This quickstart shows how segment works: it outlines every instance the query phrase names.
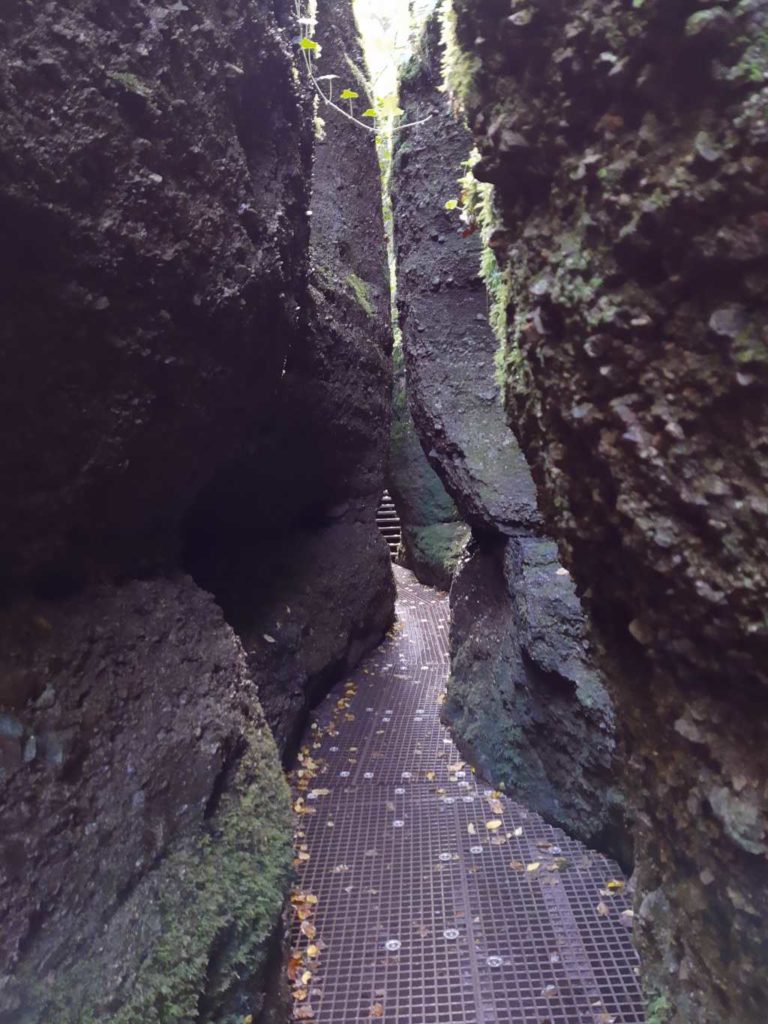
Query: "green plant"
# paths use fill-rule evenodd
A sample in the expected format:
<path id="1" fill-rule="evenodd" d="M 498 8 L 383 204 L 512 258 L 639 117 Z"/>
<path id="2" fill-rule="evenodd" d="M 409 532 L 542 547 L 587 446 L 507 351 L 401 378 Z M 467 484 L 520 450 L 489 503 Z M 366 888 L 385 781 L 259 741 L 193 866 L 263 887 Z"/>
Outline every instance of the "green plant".
<path id="1" fill-rule="evenodd" d="M 351 288 L 359 305 L 372 318 L 375 314 L 375 310 L 370 298 L 369 285 L 356 274 L 351 273 L 346 277 L 346 282 Z"/>

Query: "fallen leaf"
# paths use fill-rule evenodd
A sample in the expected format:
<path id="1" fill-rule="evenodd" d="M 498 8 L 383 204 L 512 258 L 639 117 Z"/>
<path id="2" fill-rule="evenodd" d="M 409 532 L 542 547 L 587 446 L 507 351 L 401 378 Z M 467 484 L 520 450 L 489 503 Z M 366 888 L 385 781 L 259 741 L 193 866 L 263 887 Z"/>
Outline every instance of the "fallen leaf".
<path id="1" fill-rule="evenodd" d="M 501 828 L 503 824 L 502 820 L 498 819 L 494 819 L 486 822 L 486 829 L 490 831 L 496 831 Z"/>
<path id="2" fill-rule="evenodd" d="M 523 834 L 523 828 L 521 827 L 516 827 L 513 832 L 513 836 L 517 838 L 521 837 Z"/>
<path id="3" fill-rule="evenodd" d="M 384 1008 L 383 1004 L 379 1003 L 375 1003 L 372 1007 L 370 1013 L 370 1017 L 378 1019 L 383 1018 L 384 1014 Z"/>
<path id="4" fill-rule="evenodd" d="M 470 822 L 467 826 L 467 830 L 469 834 L 470 835 L 476 835 L 476 829 L 474 824 Z"/>
<path id="5" fill-rule="evenodd" d="M 532 873 L 538 871 L 541 866 L 541 862 L 532 862 L 526 865 L 526 870 Z"/>
<path id="6" fill-rule="evenodd" d="M 621 892 L 625 887 L 625 882 L 622 880 L 612 880 L 607 883 L 607 889 L 611 892 Z"/>
<path id="7" fill-rule="evenodd" d="M 301 925 L 300 930 L 303 935 L 311 940 L 315 939 L 317 932 L 316 928 L 310 921 L 304 921 Z"/>
<path id="8" fill-rule="evenodd" d="M 609 916 L 610 912 L 609 907 L 605 903 L 601 901 L 597 906 L 596 910 L 598 915 L 604 917 Z"/>
<path id="9" fill-rule="evenodd" d="M 306 953 L 309 958 L 314 959 L 318 957 L 320 952 L 319 948 L 316 944 L 312 944 L 307 947 Z"/>

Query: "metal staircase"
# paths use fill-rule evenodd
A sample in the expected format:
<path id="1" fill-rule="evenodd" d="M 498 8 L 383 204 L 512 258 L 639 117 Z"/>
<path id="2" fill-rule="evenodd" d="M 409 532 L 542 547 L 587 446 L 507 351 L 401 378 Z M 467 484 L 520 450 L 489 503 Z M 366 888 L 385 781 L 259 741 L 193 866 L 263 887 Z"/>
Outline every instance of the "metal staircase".
<path id="1" fill-rule="evenodd" d="M 392 560 L 396 559 L 401 540 L 401 523 L 394 503 L 388 491 L 384 491 L 376 518 L 377 524 L 389 547 Z"/>

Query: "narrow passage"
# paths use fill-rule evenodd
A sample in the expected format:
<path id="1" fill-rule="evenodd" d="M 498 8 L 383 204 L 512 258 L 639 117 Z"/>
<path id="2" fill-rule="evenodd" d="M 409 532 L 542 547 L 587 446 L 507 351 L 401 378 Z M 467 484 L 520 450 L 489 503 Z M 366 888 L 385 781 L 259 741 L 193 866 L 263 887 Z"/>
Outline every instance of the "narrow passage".
<path id="1" fill-rule="evenodd" d="M 339 685 L 319 709 L 293 781 L 299 821 L 298 848 L 299 889 L 295 897 L 294 952 L 289 973 L 294 985 L 296 1019 L 334 1024 L 379 1020 L 389 1024 L 639 1024 L 644 1020 L 621 875 L 616 865 L 551 827 L 538 816 L 483 785 L 463 763 L 438 713 L 448 674 L 448 599 L 416 582 L 411 573 L 395 567 L 398 589 L 397 622 L 389 638 L 349 679 Z"/>

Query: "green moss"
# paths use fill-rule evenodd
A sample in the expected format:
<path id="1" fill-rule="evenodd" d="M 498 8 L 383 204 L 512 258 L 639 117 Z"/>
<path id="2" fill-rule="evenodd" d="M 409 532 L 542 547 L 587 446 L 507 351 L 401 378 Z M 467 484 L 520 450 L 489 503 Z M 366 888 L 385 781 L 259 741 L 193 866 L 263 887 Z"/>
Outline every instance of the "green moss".
<path id="1" fill-rule="evenodd" d="M 271 737 L 265 728 L 251 733 L 248 750 L 239 767 L 233 790 L 226 798 L 215 830 L 174 858 L 174 882 L 164 895 L 161 910 L 163 925 L 161 938 L 138 974 L 135 999 L 112 1019 L 112 1024 L 175 1024 L 195 1018 L 200 994 L 205 990 L 210 999 L 222 995 L 240 979 L 263 966 L 289 883 L 292 857 L 290 799 Z M 211 952 L 225 938 L 214 977 L 209 977 Z"/>
<path id="2" fill-rule="evenodd" d="M 346 281 L 347 285 L 351 288 L 358 303 L 368 316 L 373 317 L 376 313 L 370 297 L 369 285 L 357 275 L 352 273 L 347 276 Z"/>
<path id="3" fill-rule="evenodd" d="M 441 11 L 442 42 L 444 49 L 442 68 L 443 78 L 445 87 L 455 104 L 462 109 L 470 105 L 470 95 L 474 86 L 475 78 L 480 68 L 480 61 L 476 55 L 465 52 L 460 46 L 457 36 L 457 16 L 452 0 L 443 0 Z"/>
<path id="4" fill-rule="evenodd" d="M 247 737 L 248 746 L 209 830 L 183 842 L 134 895 L 135 936 L 126 940 L 138 963 L 126 962 L 126 1003 L 116 1012 L 107 1015 L 92 1008 L 100 998 L 98 962 L 87 964 L 58 981 L 58 992 L 48 993 L 28 1020 L 67 1024 L 187 1024 L 201 1020 L 200 1000 L 213 1007 L 224 1005 L 230 996 L 241 994 L 246 1003 L 250 980 L 259 979 L 272 948 L 292 876 L 292 826 L 290 797 L 271 734 L 265 725 L 252 727 Z M 222 1024 L 240 1024 L 242 1014 L 222 1019 Z"/>
<path id="5" fill-rule="evenodd" d="M 109 72 L 108 77 L 112 80 L 120 84 L 130 91 L 146 99 L 152 97 L 152 90 L 150 86 L 145 83 L 134 74 L 125 72 Z"/>
<path id="6" fill-rule="evenodd" d="M 459 559 L 469 538 L 469 528 L 461 522 L 451 522 L 422 527 L 412 527 L 410 539 L 414 556 L 431 565 L 441 567 L 449 577 L 453 575 Z"/>
<path id="7" fill-rule="evenodd" d="M 650 1001 L 647 1008 L 646 1024 L 666 1024 L 671 1020 L 672 1012 L 672 1007 L 666 995 L 661 995 Z"/>

